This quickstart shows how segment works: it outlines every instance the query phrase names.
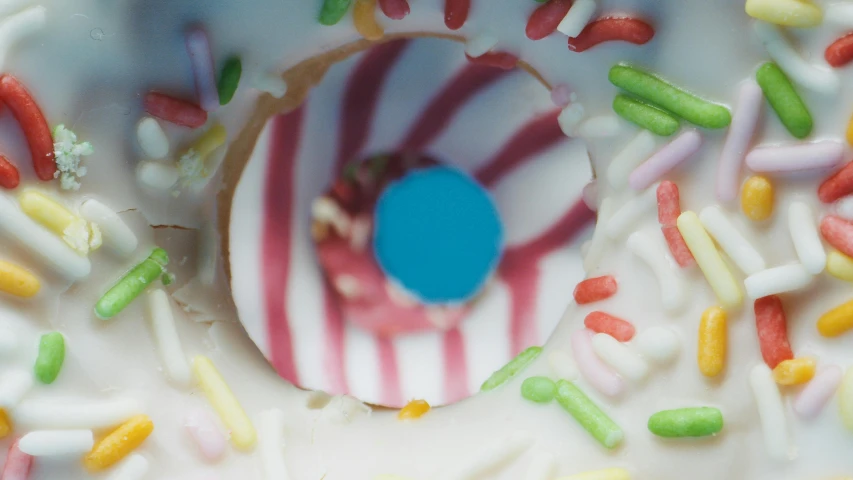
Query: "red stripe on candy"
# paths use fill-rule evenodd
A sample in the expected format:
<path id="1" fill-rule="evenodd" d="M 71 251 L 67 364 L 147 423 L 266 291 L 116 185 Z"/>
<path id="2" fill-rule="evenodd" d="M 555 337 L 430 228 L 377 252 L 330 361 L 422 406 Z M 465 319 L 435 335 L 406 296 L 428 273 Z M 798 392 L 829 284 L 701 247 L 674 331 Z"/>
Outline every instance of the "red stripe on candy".
<path id="1" fill-rule="evenodd" d="M 848 256 L 853 256 L 853 223 L 833 215 L 829 215 L 822 219 L 820 225 L 820 231 L 825 240 L 836 249 Z"/>
<path id="2" fill-rule="evenodd" d="M 27 141 L 31 155 L 33 167 L 38 178 L 43 181 L 53 180 L 56 169 L 53 139 L 47 121 L 35 100 L 21 82 L 11 75 L 0 75 L 0 100 L 8 107 L 19 124 Z"/>
<path id="3" fill-rule="evenodd" d="M 519 59 L 517 56 L 506 52 L 489 52 L 477 57 L 472 57 L 466 54 L 466 58 L 472 63 L 480 65 L 489 66 L 505 70 L 511 70 L 517 66 Z"/>
<path id="4" fill-rule="evenodd" d="M 471 4 L 471 0 L 445 0 L 445 25 L 451 30 L 457 30 L 462 27 L 467 20 L 469 13 Z"/>
<path id="5" fill-rule="evenodd" d="M 153 116 L 174 124 L 184 126 L 191 128 L 197 128 L 203 126 L 207 120 L 208 113 L 197 105 L 188 101 L 179 99 L 157 92 L 150 92 L 145 96 L 144 103 L 144 107 L 146 112 Z"/>
<path id="6" fill-rule="evenodd" d="M 590 278 L 581 281 L 574 289 L 573 296 L 577 304 L 587 304 L 592 303 L 606 299 L 616 294 L 618 287 L 617 282 L 612 275 Z"/>
<path id="7" fill-rule="evenodd" d="M 788 338 L 786 318 L 781 301 L 777 296 L 771 295 L 754 300 L 754 310 L 756 321 L 756 326 L 760 349 L 765 363 L 772 369 L 785 360 L 789 360 L 794 358 Z"/>
<path id="8" fill-rule="evenodd" d="M 410 12 L 410 8 L 407 0 L 379 0 L 379 6 L 383 13 L 389 18 L 395 20 L 400 20 L 406 17 Z"/>
<path id="9" fill-rule="evenodd" d="M 20 177 L 18 169 L 4 156 L 0 154 L 0 186 L 7 189 L 14 189 L 20 184 Z"/>
<path id="10" fill-rule="evenodd" d="M 642 20 L 631 18 L 603 18 L 588 24 L 577 37 L 569 38 L 568 45 L 570 50 L 576 52 L 583 52 L 605 42 L 620 41 L 641 45 L 646 43 L 654 37 L 655 31 L 653 27 Z"/>
<path id="11" fill-rule="evenodd" d="M 345 357 L 345 333 L 344 321 L 339 306 L 335 300 L 335 295 L 328 281 L 324 281 L 323 301 L 325 314 L 325 342 L 324 365 L 329 381 L 329 393 L 336 394 L 346 394 L 350 392 L 346 374 Z"/>
<path id="12" fill-rule="evenodd" d="M 390 406 L 402 406 L 404 403 L 400 381 L 399 368 L 398 361 L 393 343 L 388 337 L 378 336 L 376 339 L 378 351 L 381 382 L 381 388 L 380 397 L 383 404 Z"/>
<path id="13" fill-rule="evenodd" d="M 594 332 L 607 334 L 613 337 L 620 342 L 628 342 L 633 338 L 636 332 L 635 327 L 629 322 L 620 318 L 601 311 L 593 311 L 586 316 L 584 322 L 585 327 Z"/>
<path id="14" fill-rule="evenodd" d="M 582 199 L 578 199 L 562 217 L 541 234 L 525 244 L 507 247 L 501 266 L 515 269 L 517 265 L 523 265 L 528 262 L 532 264 L 541 258 L 568 243 L 595 220 L 596 215 L 594 211 L 590 209 Z"/>
<path id="15" fill-rule="evenodd" d="M 454 403 L 462 400 L 466 398 L 470 395 L 468 383 L 468 372 L 467 361 L 465 355 L 465 344 L 461 332 L 457 327 L 444 333 L 442 341 L 444 381 L 444 397 L 445 403 Z"/>
<path id="16" fill-rule="evenodd" d="M 818 190 L 818 197 L 822 203 L 831 203 L 849 194 L 853 193 L 853 161 L 851 161 L 837 172 L 825 180 L 820 186 Z"/>
<path id="17" fill-rule="evenodd" d="M 828 64 L 836 68 L 845 66 L 847 64 L 853 59 L 853 33 L 850 33 L 836 40 L 826 48 L 824 56 Z"/>
<path id="18" fill-rule="evenodd" d="M 529 18 L 526 28 L 526 34 L 529 39 L 534 40 L 539 40 L 545 38 L 554 32 L 570 10 L 573 0 L 550 0 L 536 9 Z"/>

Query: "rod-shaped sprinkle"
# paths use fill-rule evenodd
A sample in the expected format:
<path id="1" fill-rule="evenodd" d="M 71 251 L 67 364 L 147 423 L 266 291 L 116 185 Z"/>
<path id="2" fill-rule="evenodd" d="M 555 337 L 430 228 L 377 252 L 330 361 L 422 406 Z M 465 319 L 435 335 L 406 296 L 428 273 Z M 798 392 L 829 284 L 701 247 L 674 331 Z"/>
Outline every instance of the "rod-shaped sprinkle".
<path id="1" fill-rule="evenodd" d="M 715 306 L 708 309 L 702 314 L 698 332 L 698 342 L 697 361 L 700 372 L 707 377 L 714 377 L 720 374 L 725 368 L 728 342 L 727 315 L 724 309 Z"/>
<path id="2" fill-rule="evenodd" d="M 11 444 L 7 454 L 5 464 L 2 471 L 1 477 L 6 480 L 28 480 L 30 472 L 33 462 L 33 457 L 21 451 L 19 447 L 20 438 Z"/>
<path id="3" fill-rule="evenodd" d="M 723 415 L 719 409 L 710 407 L 690 407 L 671 410 L 666 410 L 655 413 L 648 419 L 648 428 L 655 435 L 667 438 L 701 437 L 719 434 L 723 427 Z"/>
<path id="4" fill-rule="evenodd" d="M 488 391 L 493 390 L 507 381 L 534 361 L 542 353 L 542 348 L 538 346 L 532 346 L 522 352 L 508 363 L 491 375 L 481 386 L 481 391 Z"/>
<path id="5" fill-rule="evenodd" d="M 81 205 L 80 210 L 81 215 L 90 222 L 97 224 L 102 233 L 105 245 L 107 246 L 117 254 L 124 257 L 128 257 L 134 252 L 138 245 L 137 237 L 117 213 L 102 203 L 94 199 L 88 199 Z"/>
<path id="6" fill-rule="evenodd" d="M 842 379 L 838 394 L 839 402 L 839 407 L 843 425 L 848 430 L 853 432 L 853 367 L 848 367 L 844 376 Z"/>
<path id="7" fill-rule="evenodd" d="M 775 189 L 772 182 L 768 178 L 758 175 L 753 175 L 746 180 L 743 184 L 741 198 L 741 208 L 744 214 L 748 219 L 758 222 L 766 220 L 771 217 L 774 209 Z"/>
<path id="8" fill-rule="evenodd" d="M 0 291 L 19 297 L 26 298 L 32 297 L 37 294 L 40 289 L 40 281 L 36 276 L 27 270 L 17 265 L 4 261 L 0 260 Z"/>
<path id="9" fill-rule="evenodd" d="M 240 56 L 233 56 L 226 60 L 221 71 L 217 86 L 219 101 L 221 106 L 227 105 L 233 98 L 239 85 L 242 74 L 242 64 Z"/>
<path id="10" fill-rule="evenodd" d="M 813 419 L 821 412 L 830 399 L 836 392 L 841 382 L 843 375 L 842 369 L 836 365 L 830 365 L 819 370 L 814 378 L 804 386 L 800 392 L 794 399 L 792 403 L 793 409 L 801 418 L 808 419 Z"/>
<path id="11" fill-rule="evenodd" d="M 90 450 L 94 443 L 93 431 L 89 430 L 41 430 L 30 432 L 19 439 L 19 447 L 23 453 L 36 457 L 51 456 L 80 455 Z"/>
<path id="12" fill-rule="evenodd" d="M 611 449 L 619 445 L 625 437 L 622 429 L 612 420 L 577 387 L 571 382 L 564 380 L 558 380 L 557 385 L 556 400 L 584 429 L 606 448 Z"/>
<path id="13" fill-rule="evenodd" d="M 155 248 L 147 259 L 137 265 L 127 273 L 109 290 L 103 295 L 96 305 L 94 311 L 97 317 L 104 320 L 111 318 L 119 313 L 131 303 L 144 289 L 161 276 L 169 260 L 166 251 L 160 248 Z"/>
<path id="14" fill-rule="evenodd" d="M 756 72 L 756 80 L 771 106 L 787 130 L 795 137 L 801 139 L 806 137 L 811 133 L 813 126 L 813 120 L 807 107 L 784 72 L 775 64 L 775 63 L 769 62 L 762 65 Z"/>
<path id="15" fill-rule="evenodd" d="M 700 213 L 700 219 L 705 229 L 716 241 L 721 248 L 733 261 L 741 271 L 748 275 L 763 271 L 766 267 L 766 263 L 757 250 L 749 242 L 728 218 L 721 208 L 717 206 L 710 206 L 703 209 Z"/>
<path id="16" fill-rule="evenodd" d="M 779 297 L 773 295 L 754 300 L 754 311 L 757 336 L 762 357 L 769 368 L 773 369 L 784 360 L 789 360 L 794 358 L 787 332 L 787 320 L 783 306 Z"/>
<path id="17" fill-rule="evenodd" d="M 65 359 L 65 341 L 63 335 L 57 331 L 42 335 L 40 340 L 37 358 L 35 362 L 34 370 L 36 378 L 41 382 L 45 384 L 51 384 L 58 377 Z"/>
<path id="18" fill-rule="evenodd" d="M 149 319 L 164 369 L 169 378 L 176 384 L 180 386 L 188 386 L 192 379 L 191 369 L 185 355 L 175 326 L 175 322 L 168 294 L 163 289 L 156 289 L 147 294 Z"/>
<path id="19" fill-rule="evenodd" d="M 685 161 L 697 152 L 702 142 L 702 136 L 695 130 L 687 130 L 659 150 L 630 173 L 629 184 L 633 190 L 644 190 L 660 179 L 667 173 Z"/>
<path id="20" fill-rule="evenodd" d="M 607 236 L 614 240 L 621 238 L 630 233 L 641 220 L 649 213 L 655 210 L 657 199 L 656 193 L 657 185 L 653 185 L 644 191 L 629 199 L 615 211 L 608 221 L 606 228 Z"/>
<path id="21" fill-rule="evenodd" d="M 21 403 L 15 408 L 13 417 L 16 424 L 31 428 L 66 429 L 100 429 L 114 427 L 134 416 L 140 414 L 143 408 L 138 400 L 130 398 L 118 398 L 95 401 L 80 401 L 76 399 L 59 397 L 46 400 L 29 400 Z"/>
<path id="22" fill-rule="evenodd" d="M 784 26 L 805 28 L 819 26 L 823 21 L 824 16 L 820 7 L 810 1 L 798 0 L 747 0 L 745 4 L 745 10 L 748 15 L 757 19 Z"/>
<path id="23" fill-rule="evenodd" d="M 723 128 L 729 125 L 731 121 L 731 114 L 727 108 L 700 98 L 651 74 L 631 66 L 619 63 L 610 69 L 609 79 L 612 84 L 665 109 L 698 126 L 712 129 Z"/>
<path id="24" fill-rule="evenodd" d="M 148 460 L 143 456 L 139 454 L 131 454 L 114 468 L 111 475 L 108 480 L 142 480 L 148 472 L 150 465 Z"/>
<path id="25" fill-rule="evenodd" d="M 832 250 L 827 255 L 826 272 L 839 279 L 851 282 L 853 282 L 853 258 L 834 250 Z"/>
<path id="26" fill-rule="evenodd" d="M 377 21 L 376 16 L 377 0 L 354 0 L 353 11 L 353 22 L 355 27 L 359 34 L 366 39 L 375 41 L 381 39 L 384 35 L 384 29 Z"/>
<path id="27" fill-rule="evenodd" d="M 632 351 L 627 345 L 604 333 L 594 334 L 592 341 L 592 346 L 594 351 L 599 358 L 610 366 L 624 378 L 637 383 L 643 381 L 648 374 L 649 369 L 648 364 L 643 358 Z"/>
<path id="28" fill-rule="evenodd" d="M 793 145 L 759 147 L 749 152 L 746 157 L 746 164 L 753 172 L 789 172 L 812 171 L 823 171 L 837 167 L 841 164 L 843 157 L 843 146 L 841 142 L 834 140 L 824 140 L 816 142 L 810 142 Z"/>
<path id="29" fill-rule="evenodd" d="M 820 334 L 825 337 L 836 337 L 852 329 L 853 329 L 853 299 L 833 308 L 822 315 L 817 322 L 817 329 Z"/>
<path id="30" fill-rule="evenodd" d="M 607 177 L 608 181 L 613 188 L 617 190 L 622 190 L 627 186 L 630 173 L 639 165 L 650 157 L 654 152 L 657 145 L 655 137 L 648 131 L 643 130 L 638 134 L 617 154 L 613 158 L 607 170 Z"/>
<path id="31" fill-rule="evenodd" d="M 208 112 L 216 111 L 220 104 L 217 89 L 216 76 L 214 62 L 207 33 L 204 28 L 198 25 L 193 25 L 185 33 L 185 42 L 194 76 L 196 91 L 202 108 Z"/>
<path id="32" fill-rule="evenodd" d="M 740 173 L 746 153 L 755 130 L 759 122 L 763 98 L 761 89 L 752 79 L 748 79 L 741 86 L 731 125 L 725 140 L 719 159 L 716 180 L 716 191 L 717 199 L 722 202 L 730 202 L 736 199 L 740 182 Z"/>
<path id="33" fill-rule="evenodd" d="M 619 94 L 614 98 L 612 106 L 614 111 L 621 117 L 642 128 L 650 131 L 660 136 L 667 136 L 671 135 L 677 131 L 679 124 L 678 120 L 673 116 L 668 113 L 653 106 L 646 104 L 624 95 Z"/>
<path id="34" fill-rule="evenodd" d="M 743 292 L 740 286 L 726 265 L 716 248 L 713 241 L 702 225 L 698 216 L 693 211 L 685 211 L 678 217 L 677 226 L 689 249 L 721 304 L 725 308 L 736 308 L 743 302 Z"/>
<path id="35" fill-rule="evenodd" d="M 838 76 L 834 71 L 813 65 L 807 62 L 788 41 L 778 27 L 764 22 L 754 22 L 754 32 L 764 46 L 769 55 L 792 80 L 805 88 L 827 95 L 836 94 L 840 87 L 840 81 Z"/>
<path id="36" fill-rule="evenodd" d="M 593 349 L 592 342 L 593 332 L 585 329 L 580 329 L 572 334 L 571 339 L 572 352 L 579 371 L 588 384 L 603 394 L 612 397 L 619 395 L 623 391 L 624 384 L 621 378 L 599 359 Z"/>
<path id="37" fill-rule="evenodd" d="M 324 0 L 319 16 L 319 22 L 323 25 L 329 26 L 337 24 L 347 12 L 353 0 Z"/>
<path id="38" fill-rule="evenodd" d="M 750 372 L 750 383 L 757 408 L 762 429 L 766 451 L 774 460 L 784 460 L 789 458 L 789 435 L 785 413 L 785 407 L 778 387 L 773 378 L 770 368 L 763 364 L 757 364 Z"/>
<path id="39" fill-rule="evenodd" d="M 83 463 L 88 470 L 94 472 L 103 470 L 117 463 L 129 455 L 145 441 L 155 428 L 151 419 L 146 415 L 138 415 L 131 418 L 98 442 L 84 458 Z"/>
<path id="40" fill-rule="evenodd" d="M 806 288 L 813 282 L 814 278 L 805 268 L 802 264 L 796 263 L 766 269 L 750 275 L 744 280 L 744 284 L 748 298 L 755 299 L 767 296 L 799 290 Z"/>
<path id="41" fill-rule="evenodd" d="M 199 409 L 189 412 L 184 419 L 184 424 L 186 429 L 190 436 L 194 441 L 199 451 L 207 460 L 212 461 L 220 459 L 226 451 L 227 447 L 227 441 L 216 421 L 214 416 L 207 409 Z M 270 476 L 270 478 L 279 478 L 274 476 Z M 282 443 L 278 443 L 280 448 Z"/>
<path id="42" fill-rule="evenodd" d="M 631 476 L 628 470 L 621 468 L 607 468 L 599 470 L 588 471 L 567 476 L 562 476 L 557 480 L 631 480 Z"/>
<path id="43" fill-rule="evenodd" d="M 162 127 L 154 117 L 145 116 L 137 123 L 136 130 L 137 142 L 145 155 L 150 158 L 155 159 L 163 158 L 169 153 L 170 143 L 168 138 Z"/>
<path id="44" fill-rule="evenodd" d="M 814 377 L 816 370 L 816 362 L 813 358 L 805 357 L 781 361 L 773 370 L 774 379 L 778 385 L 799 385 L 807 383 Z"/>
<path id="45" fill-rule="evenodd" d="M 200 355 L 194 358 L 192 364 L 193 371 L 208 400 L 219 415 L 225 425 L 231 431 L 231 441 L 234 446 L 242 450 L 249 450 L 255 446 L 257 436 L 255 428 L 236 397 L 210 359 Z"/>
<path id="46" fill-rule="evenodd" d="M 258 451 L 265 478 L 280 480 L 286 480 L 290 478 L 285 460 L 283 448 L 285 444 L 284 432 L 286 427 L 284 413 L 281 409 L 274 408 L 260 413 L 258 417 Z"/>
<path id="47" fill-rule="evenodd" d="M 606 299 L 616 294 L 618 287 L 616 279 L 611 275 L 604 275 L 606 276 L 588 278 L 578 283 L 573 292 L 573 296 L 577 304 L 587 304 Z"/>
<path id="48" fill-rule="evenodd" d="M 798 257 L 803 266 L 810 274 L 815 275 L 819 274 L 826 268 L 827 256 L 820 237 L 815 216 L 811 208 L 807 203 L 800 201 L 792 201 L 789 207 L 788 224 L 791 237 Z"/>

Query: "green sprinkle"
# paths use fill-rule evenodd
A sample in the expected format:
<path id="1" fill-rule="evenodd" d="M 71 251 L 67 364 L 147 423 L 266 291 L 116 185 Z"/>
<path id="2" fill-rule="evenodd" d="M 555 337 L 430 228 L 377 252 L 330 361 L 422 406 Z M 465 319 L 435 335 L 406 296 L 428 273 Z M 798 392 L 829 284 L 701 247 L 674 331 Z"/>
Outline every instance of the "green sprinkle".
<path id="1" fill-rule="evenodd" d="M 222 69 L 218 84 L 218 90 L 220 105 L 227 105 L 232 99 L 238 87 L 242 72 L 241 58 L 235 56 L 228 59 L 225 63 Z"/>
<path id="2" fill-rule="evenodd" d="M 796 91 L 793 85 L 781 69 L 775 63 L 769 62 L 762 65 L 756 72 L 756 80 L 772 108 L 788 131 L 795 137 L 799 139 L 807 137 L 812 132 L 813 121 L 806 105 Z"/>
<path id="3" fill-rule="evenodd" d="M 606 448 L 611 449 L 619 445 L 624 438 L 624 434 L 620 427 L 615 423 L 579 389 L 571 382 L 564 380 L 558 380 L 557 385 L 556 400 L 575 420 Z"/>
<path id="4" fill-rule="evenodd" d="M 537 358 L 542 351 L 542 348 L 538 346 L 532 346 L 522 352 L 512 360 L 500 369 L 492 374 L 481 386 L 481 391 L 488 391 L 493 390 L 507 381 Z"/>
<path id="5" fill-rule="evenodd" d="M 167 286 L 173 284 L 176 279 L 176 275 L 173 273 L 164 271 L 164 272 L 161 277 L 161 281 L 164 286 Z"/>
<path id="6" fill-rule="evenodd" d="M 624 64 L 618 64 L 611 68 L 609 75 L 609 79 L 612 84 L 648 101 L 698 126 L 712 129 L 723 128 L 729 125 L 731 121 L 731 113 L 726 107 L 702 99 L 651 74 Z"/>
<path id="7" fill-rule="evenodd" d="M 679 126 L 679 122 L 675 117 L 664 111 L 621 94 L 615 97 L 613 101 L 613 110 L 621 117 L 641 127 L 661 136 L 669 136 L 676 132 Z"/>
<path id="8" fill-rule="evenodd" d="M 125 308 L 149 285 L 161 276 L 169 260 L 166 251 L 160 248 L 155 248 L 147 259 L 137 265 L 122 277 L 110 290 L 105 293 L 97 303 L 94 310 L 97 317 L 104 320 L 108 319 L 118 314 Z"/>
<path id="9" fill-rule="evenodd" d="M 45 384 L 50 384 L 54 382 L 58 376 L 62 367 L 65 356 L 65 343 L 63 335 L 58 332 L 52 332 L 41 336 L 37 358 L 35 362 L 34 370 L 36 378 L 41 382 Z"/>
<path id="10" fill-rule="evenodd" d="M 550 378 L 538 376 L 525 379 L 521 386 L 521 393 L 523 398 L 538 403 L 547 403 L 553 400 L 556 392 L 556 385 Z"/>
<path id="11" fill-rule="evenodd" d="M 651 416 L 648 421 L 648 429 L 657 436 L 669 438 L 692 437 L 703 437 L 719 433 L 723 427 L 723 417 L 721 411 L 715 408 L 705 407 L 697 407 L 661 411 Z"/>
<path id="12" fill-rule="evenodd" d="M 319 17 L 319 23 L 329 26 L 337 24 L 341 20 L 348 10 L 351 4 L 352 0 L 324 0 Z"/>

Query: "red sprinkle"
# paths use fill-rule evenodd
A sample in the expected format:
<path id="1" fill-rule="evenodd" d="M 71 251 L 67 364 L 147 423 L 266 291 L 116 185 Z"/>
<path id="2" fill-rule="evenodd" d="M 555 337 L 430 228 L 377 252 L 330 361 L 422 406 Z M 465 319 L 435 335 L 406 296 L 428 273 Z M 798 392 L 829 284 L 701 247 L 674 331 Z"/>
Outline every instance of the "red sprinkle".
<path id="1" fill-rule="evenodd" d="M 144 99 L 144 105 L 146 112 L 151 115 L 171 123 L 192 128 L 198 128 L 205 124 L 207 120 L 207 112 L 197 105 L 188 101 L 179 99 L 157 92 L 149 92 Z"/>
<path id="2" fill-rule="evenodd" d="M 678 216 L 681 214 L 679 189 L 676 184 L 670 181 L 662 181 L 657 190 L 657 199 L 659 223 L 663 226 L 672 226 L 676 225 Z"/>
<path id="3" fill-rule="evenodd" d="M 820 231 L 825 240 L 831 245 L 842 253 L 849 256 L 853 256 L 853 223 L 834 215 L 829 215 L 822 219 L 820 225 Z"/>
<path id="4" fill-rule="evenodd" d="M 676 225 L 672 225 L 670 226 L 663 226 L 661 230 L 671 253 L 680 267 L 685 268 L 694 264 L 694 258 Z"/>
<path id="5" fill-rule="evenodd" d="M 0 155 L 0 187 L 8 189 L 14 189 L 19 185 L 20 177 L 18 170 L 4 155 Z"/>
<path id="6" fill-rule="evenodd" d="M 635 336 L 635 327 L 629 322 L 620 318 L 601 311 L 593 311 L 586 316 L 584 322 L 585 327 L 597 333 L 604 333 L 609 335 L 621 342 L 628 342 Z"/>
<path id="7" fill-rule="evenodd" d="M 588 304 L 608 298 L 614 295 L 617 291 L 617 283 L 613 275 L 590 278 L 582 281 L 575 287 L 573 294 L 575 301 L 579 304 Z"/>
<path id="8" fill-rule="evenodd" d="M 381 11 L 389 18 L 395 20 L 400 20 L 406 17 L 410 12 L 410 8 L 407 0 L 380 0 L 378 1 Z"/>
<path id="9" fill-rule="evenodd" d="M 767 365 L 772 369 L 785 360 L 789 360 L 794 358 L 788 338 L 786 317 L 779 296 L 771 295 L 754 300 L 754 308 L 758 338 L 762 356 Z"/>
<path id="10" fill-rule="evenodd" d="M 469 13 L 471 4 L 471 0 L 445 0 L 445 25 L 451 30 L 457 30 L 462 27 L 467 20 Z"/>
<path id="11" fill-rule="evenodd" d="M 504 52 L 489 52 L 478 57 L 472 57 L 466 54 L 466 58 L 471 62 L 477 64 L 495 67 L 505 70 L 511 70 L 517 66 L 519 59 L 514 55 Z"/>
<path id="12" fill-rule="evenodd" d="M 526 28 L 526 34 L 529 39 L 534 40 L 539 40 L 545 38 L 554 32 L 570 10 L 573 0 L 551 0 L 536 9 L 529 18 Z"/>
<path id="13" fill-rule="evenodd" d="M 6 74 L 0 77 L 0 100 L 6 104 L 20 125 L 25 136 L 31 153 L 32 161 L 37 176 L 40 180 L 47 181 L 53 180 L 56 170 L 54 148 L 52 136 L 48 123 L 34 99 L 21 82 L 11 75 Z"/>
<path id="14" fill-rule="evenodd" d="M 825 203 L 831 203 L 840 198 L 853 192 L 853 160 L 837 172 L 825 180 L 820 186 L 818 190 L 818 196 L 820 200 Z"/>
<path id="15" fill-rule="evenodd" d="M 15 440 L 10 447 L 6 458 L 6 462 L 0 475 L 3 480 L 28 480 L 33 462 L 33 457 L 21 451 L 18 446 L 18 440 Z"/>
<path id="16" fill-rule="evenodd" d="M 853 32 L 838 39 L 826 48 L 824 56 L 827 62 L 833 67 L 842 67 L 849 63 L 853 58 Z"/>
<path id="17" fill-rule="evenodd" d="M 568 45 L 570 50 L 576 52 L 583 52 L 605 42 L 614 41 L 622 41 L 640 45 L 645 44 L 653 38 L 655 31 L 653 27 L 644 21 L 633 18 L 617 18 L 607 17 L 589 23 L 577 37 L 569 38 Z"/>

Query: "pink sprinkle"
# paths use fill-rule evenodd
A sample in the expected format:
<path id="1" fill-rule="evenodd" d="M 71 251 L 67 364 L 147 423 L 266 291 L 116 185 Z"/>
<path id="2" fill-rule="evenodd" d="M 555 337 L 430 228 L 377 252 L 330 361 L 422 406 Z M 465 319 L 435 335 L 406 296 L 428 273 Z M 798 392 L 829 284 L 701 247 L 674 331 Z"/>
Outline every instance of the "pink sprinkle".
<path id="1" fill-rule="evenodd" d="M 551 92 L 551 99 L 554 104 L 560 108 L 564 108 L 570 105 L 572 92 L 570 86 L 567 84 L 557 84 L 552 87 Z"/>
<path id="2" fill-rule="evenodd" d="M 587 329 L 582 329 L 573 333 L 571 337 L 571 341 L 574 358 L 579 370 L 588 383 L 602 394 L 613 397 L 619 395 L 623 388 L 623 381 L 599 359 L 594 353 L 591 342 L 594 332 Z"/>
<path id="3" fill-rule="evenodd" d="M 827 403 L 837 390 L 842 380 L 843 373 L 841 368 L 835 365 L 831 365 L 820 370 L 817 374 L 802 390 L 796 397 L 793 402 L 793 408 L 796 413 L 803 418 L 808 419 L 813 419 L 820 413 Z"/>
<path id="4" fill-rule="evenodd" d="M 740 185 L 739 177 L 743 161 L 752 138 L 759 119 L 763 100 L 763 94 L 756 82 L 750 79 L 745 82 L 741 87 L 730 128 L 721 152 L 717 171 L 716 192 L 717 198 L 722 202 L 728 202 L 736 200 Z"/>
<path id="5" fill-rule="evenodd" d="M 830 140 L 782 146 L 763 147 L 754 149 L 746 156 L 746 164 L 753 171 L 758 173 L 765 172 L 792 172 L 819 169 L 823 170 L 839 166 L 842 160 L 843 146 L 840 141 Z"/>
<path id="6" fill-rule="evenodd" d="M 208 37 L 204 29 L 198 26 L 194 26 L 187 31 L 185 39 L 187 51 L 188 51 L 195 80 L 195 84 L 200 104 L 205 111 L 212 112 L 219 108 L 219 100 L 214 63 L 211 53 Z"/>
<path id="7" fill-rule="evenodd" d="M 853 256 L 853 222 L 844 219 L 834 215 L 828 215 L 821 220 L 819 228 L 822 235 L 827 242 L 842 253 L 849 256 Z"/>
<path id="8" fill-rule="evenodd" d="M 658 215 L 659 223 L 663 226 L 675 226 L 678 217 L 681 214 L 679 189 L 675 183 L 665 180 L 660 183 L 656 193 L 657 197 Z"/>
<path id="9" fill-rule="evenodd" d="M 636 191 L 644 190 L 660 179 L 664 175 L 687 159 L 699 149 L 702 139 L 700 134 L 694 130 L 690 130 L 683 133 L 671 142 L 663 147 L 635 169 L 629 176 L 629 185 Z"/>
<path id="10" fill-rule="evenodd" d="M 597 211 L 598 191 L 597 182 L 596 180 L 592 180 L 583 187 L 582 194 L 582 199 L 584 203 L 589 209 L 593 211 Z"/>
<path id="11" fill-rule="evenodd" d="M 197 409 L 188 413 L 185 419 L 185 426 L 188 432 L 198 447 L 203 456 L 210 461 L 214 461 L 222 457 L 225 452 L 227 445 L 226 438 L 218 427 L 214 418 L 207 410 Z"/>
<path id="12" fill-rule="evenodd" d="M 30 472 L 33 462 L 33 457 L 21 451 L 18 447 L 18 440 L 15 440 L 10 447 L 7 455 L 5 465 L 0 476 L 4 480 L 26 480 L 30 477 Z"/>

